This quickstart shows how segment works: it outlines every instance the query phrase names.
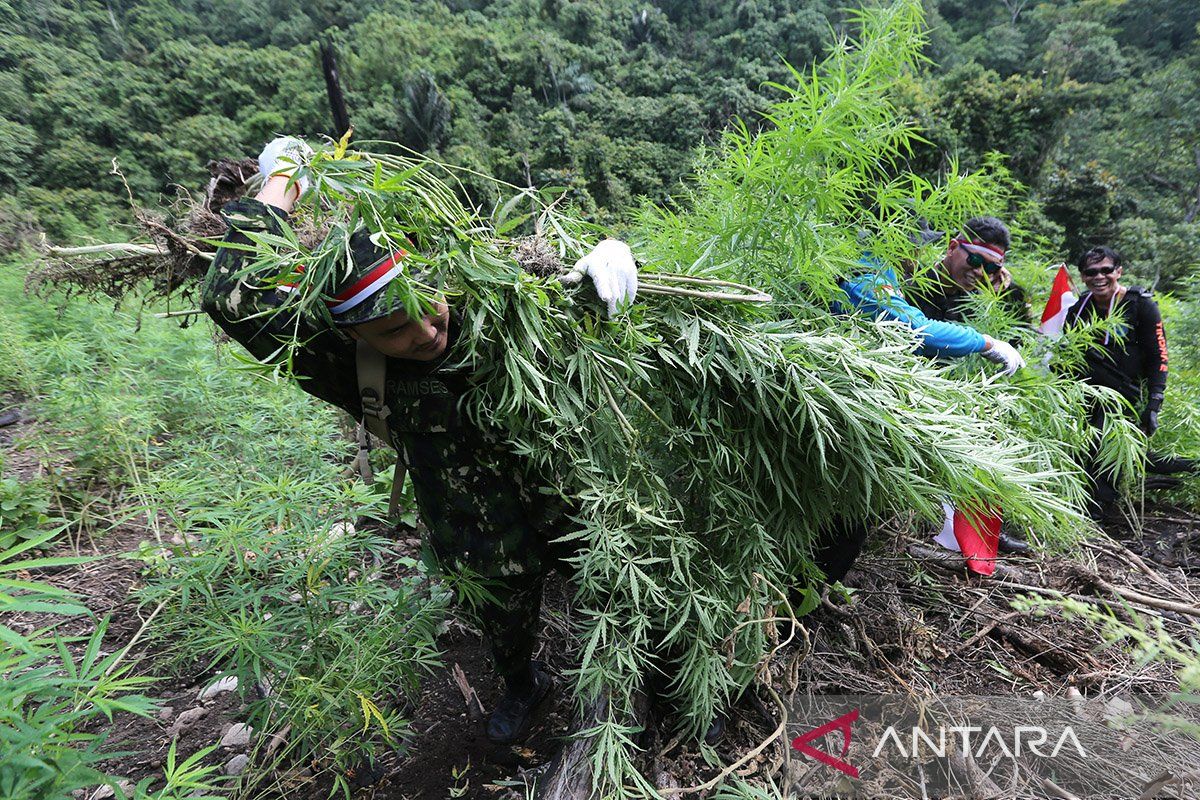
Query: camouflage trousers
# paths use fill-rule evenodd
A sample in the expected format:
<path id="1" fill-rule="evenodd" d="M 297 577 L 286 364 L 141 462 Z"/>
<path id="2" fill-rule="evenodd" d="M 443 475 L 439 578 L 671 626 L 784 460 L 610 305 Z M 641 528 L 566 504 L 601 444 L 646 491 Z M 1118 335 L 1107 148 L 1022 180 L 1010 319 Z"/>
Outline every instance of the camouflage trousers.
<path id="1" fill-rule="evenodd" d="M 496 579 L 491 582 L 490 590 L 495 602 L 485 602 L 477 609 L 477 619 L 483 634 L 488 640 L 496 672 L 510 689 L 525 689 L 530 677 L 529 664 L 537 644 L 544 575 L 527 574 L 516 578 Z"/>
<path id="2" fill-rule="evenodd" d="M 429 533 L 425 557 L 454 584 L 461 581 L 464 596 L 470 583 L 487 591 L 471 611 L 490 644 L 497 673 L 514 689 L 528 680 L 530 659 L 537 641 L 544 574 L 560 562 L 549 541 L 568 531 L 567 505 L 558 495 L 545 491 L 523 473 L 523 464 L 497 447 L 480 446 L 462 447 L 463 438 L 439 444 L 434 436 L 426 435 L 404 444 L 418 506 Z"/>

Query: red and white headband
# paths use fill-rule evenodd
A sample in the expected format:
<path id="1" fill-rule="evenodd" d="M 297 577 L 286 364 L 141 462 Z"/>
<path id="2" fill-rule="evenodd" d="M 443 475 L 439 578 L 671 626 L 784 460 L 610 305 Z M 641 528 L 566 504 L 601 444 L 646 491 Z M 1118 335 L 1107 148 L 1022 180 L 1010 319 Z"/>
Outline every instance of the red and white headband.
<path id="1" fill-rule="evenodd" d="M 398 263 L 407 253 L 402 249 L 386 257 L 372 267 L 356 282 L 326 300 L 331 314 L 336 315 L 345 313 L 359 305 L 393 280 L 403 269 Z"/>
<path id="2" fill-rule="evenodd" d="M 1005 250 L 997 245 L 979 240 L 969 240 L 959 237 L 954 240 L 963 248 L 969 252 L 973 252 L 983 256 L 989 255 L 998 257 L 998 263 L 1003 264 L 1005 256 Z"/>
<path id="3" fill-rule="evenodd" d="M 361 304 L 392 281 L 403 270 L 399 263 L 407 254 L 405 250 L 401 250 L 385 257 L 369 269 L 366 274 L 352 284 L 325 301 L 332 315 L 338 315 L 347 312 Z M 297 283 L 285 283 L 278 286 L 279 290 L 290 293 L 297 289 Z M 303 273 L 305 268 L 299 265 L 295 271 Z"/>

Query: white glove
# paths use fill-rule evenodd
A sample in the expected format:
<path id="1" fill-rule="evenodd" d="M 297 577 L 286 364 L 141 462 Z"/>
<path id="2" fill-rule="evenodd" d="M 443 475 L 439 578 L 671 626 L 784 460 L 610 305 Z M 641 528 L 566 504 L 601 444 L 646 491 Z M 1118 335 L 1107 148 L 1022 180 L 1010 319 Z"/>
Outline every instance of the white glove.
<path id="1" fill-rule="evenodd" d="M 619 306 L 633 301 L 636 296 L 638 283 L 636 266 L 631 250 L 624 242 L 614 239 L 604 239 L 591 252 L 577 261 L 573 269 L 561 277 L 561 282 L 568 285 L 578 283 L 584 275 L 591 275 L 598 297 L 606 304 L 609 317 L 615 316 Z"/>
<path id="2" fill-rule="evenodd" d="M 988 337 L 986 340 L 988 347 L 980 353 L 986 358 L 1005 367 L 1002 374 L 1011 375 L 1025 366 L 1025 361 L 1018 351 L 1008 343 Z"/>
<path id="3" fill-rule="evenodd" d="M 275 175 L 292 176 L 298 167 L 306 165 L 314 152 L 308 144 L 295 137 L 288 136 L 276 138 L 266 145 L 258 159 L 260 171 L 265 179 Z M 296 182 L 302 195 L 309 189 L 309 179 L 302 177 Z"/>

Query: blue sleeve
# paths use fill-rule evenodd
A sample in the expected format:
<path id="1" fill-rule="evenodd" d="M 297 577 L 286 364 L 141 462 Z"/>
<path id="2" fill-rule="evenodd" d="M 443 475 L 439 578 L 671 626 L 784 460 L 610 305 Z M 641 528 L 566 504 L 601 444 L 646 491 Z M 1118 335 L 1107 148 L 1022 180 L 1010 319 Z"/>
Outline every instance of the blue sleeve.
<path id="1" fill-rule="evenodd" d="M 877 261 L 864 259 L 861 263 L 875 270 L 843 280 L 840 284 L 851 307 L 873 318 L 902 322 L 916 331 L 922 340 L 921 355 L 959 357 L 983 351 L 987 346 L 984 336 L 972 328 L 961 324 L 931 320 L 905 299 L 899 288 L 899 282 L 892 268 L 883 268 Z"/>

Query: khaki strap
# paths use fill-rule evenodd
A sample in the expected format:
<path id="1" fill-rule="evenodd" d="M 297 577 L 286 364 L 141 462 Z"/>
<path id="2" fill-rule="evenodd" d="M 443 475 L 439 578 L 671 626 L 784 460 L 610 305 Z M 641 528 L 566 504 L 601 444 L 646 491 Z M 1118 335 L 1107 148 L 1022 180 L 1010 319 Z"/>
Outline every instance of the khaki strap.
<path id="1" fill-rule="evenodd" d="M 397 515 L 407 469 L 403 462 L 403 454 L 394 442 L 387 421 L 390 411 L 386 404 L 385 391 L 387 364 L 386 357 L 360 339 L 356 348 L 356 359 L 357 377 L 363 414 L 362 423 L 368 431 L 397 450 L 397 459 L 388 511 L 388 520 L 394 520 Z"/>
<path id="2" fill-rule="evenodd" d="M 363 415 L 362 423 L 370 432 L 390 445 L 392 440 L 386 420 L 390 412 L 385 401 L 386 358 L 376 350 L 360 340 L 357 342 L 356 355 L 357 376 Z"/>
<path id="3" fill-rule="evenodd" d="M 403 486 L 405 482 L 407 469 L 401 461 L 398 453 L 398 459 L 395 467 L 393 484 L 389 501 L 387 516 L 389 521 L 395 521 L 398 513 Z"/>

